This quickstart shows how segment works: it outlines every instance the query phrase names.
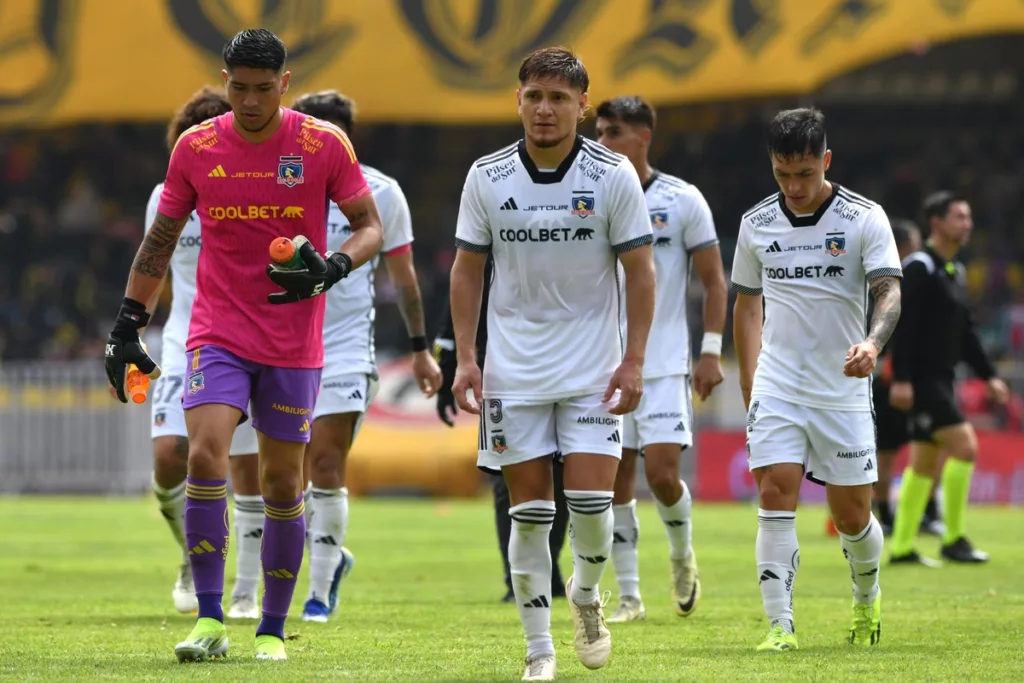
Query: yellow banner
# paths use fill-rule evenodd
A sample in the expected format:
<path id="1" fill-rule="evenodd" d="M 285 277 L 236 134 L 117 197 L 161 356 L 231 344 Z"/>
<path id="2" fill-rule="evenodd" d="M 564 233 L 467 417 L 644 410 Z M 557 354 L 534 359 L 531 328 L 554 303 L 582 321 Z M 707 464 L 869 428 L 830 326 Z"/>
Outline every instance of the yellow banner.
<path id="1" fill-rule="evenodd" d="M 1024 0 L 19 0 L 0 5 L 0 124 L 46 125 L 93 120 L 164 120 L 203 84 L 218 84 L 222 44 L 241 27 L 262 26 L 277 32 L 289 47 L 293 93 L 334 87 L 355 98 L 364 121 L 459 123 L 515 120 L 516 69 L 522 56 L 538 47 L 560 43 L 575 48 L 589 67 L 593 101 L 624 93 L 642 94 L 657 104 L 810 91 L 840 74 L 919 45 L 1024 29 Z"/>

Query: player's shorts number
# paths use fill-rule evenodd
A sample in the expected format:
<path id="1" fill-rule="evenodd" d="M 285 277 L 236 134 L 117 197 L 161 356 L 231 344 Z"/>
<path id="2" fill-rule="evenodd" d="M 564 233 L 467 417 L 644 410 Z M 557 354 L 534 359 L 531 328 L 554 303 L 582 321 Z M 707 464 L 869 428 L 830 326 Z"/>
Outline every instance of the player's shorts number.
<path id="1" fill-rule="evenodd" d="M 158 380 L 154 389 L 152 400 L 154 404 L 168 403 L 177 395 L 183 384 L 183 378 L 176 376 L 165 376 Z"/>
<path id="2" fill-rule="evenodd" d="M 493 424 L 500 424 L 503 418 L 502 405 L 502 401 L 499 399 L 491 399 L 488 401 L 489 415 L 490 419 Z"/>

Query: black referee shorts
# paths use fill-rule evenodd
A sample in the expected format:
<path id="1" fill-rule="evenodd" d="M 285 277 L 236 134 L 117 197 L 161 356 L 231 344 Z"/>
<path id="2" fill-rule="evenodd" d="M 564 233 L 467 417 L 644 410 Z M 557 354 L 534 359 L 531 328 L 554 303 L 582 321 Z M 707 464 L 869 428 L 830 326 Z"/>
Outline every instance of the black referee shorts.
<path id="1" fill-rule="evenodd" d="M 888 451 L 897 450 L 910 441 L 909 428 L 909 418 L 907 414 L 894 408 L 889 402 L 889 384 L 879 376 L 875 376 L 872 381 L 872 392 L 876 426 L 876 447 L 878 451 Z"/>
<path id="2" fill-rule="evenodd" d="M 913 381 L 914 404 L 910 414 L 910 441 L 934 442 L 934 432 L 942 428 L 964 423 L 965 419 L 956 402 L 953 378 L 929 378 Z"/>

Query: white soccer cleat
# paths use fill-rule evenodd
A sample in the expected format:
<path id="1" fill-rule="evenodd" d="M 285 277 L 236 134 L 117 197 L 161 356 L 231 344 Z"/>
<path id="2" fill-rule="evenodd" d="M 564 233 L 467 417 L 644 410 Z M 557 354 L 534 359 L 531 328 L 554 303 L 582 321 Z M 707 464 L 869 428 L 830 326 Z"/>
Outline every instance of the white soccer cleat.
<path id="1" fill-rule="evenodd" d="M 698 569 L 694 552 L 691 548 L 689 555 L 683 560 L 671 560 L 673 579 L 673 586 L 672 595 L 676 613 L 682 617 L 688 617 L 696 610 L 701 594 L 701 589 Z"/>
<path id="2" fill-rule="evenodd" d="M 646 611 L 641 599 L 631 596 L 622 596 L 619 605 L 607 619 L 608 624 L 624 623 L 632 621 L 641 621 L 646 619 Z"/>
<path id="3" fill-rule="evenodd" d="M 606 626 L 602 608 L 610 597 L 610 591 L 606 591 L 600 601 L 587 605 L 577 605 L 572 598 L 572 586 L 574 577 L 570 577 L 566 584 L 566 595 L 575 628 L 575 649 L 582 664 L 589 669 L 599 669 L 605 665 L 610 655 L 612 643 L 610 632 Z"/>
<path id="4" fill-rule="evenodd" d="M 233 619 L 261 619 L 261 611 L 260 606 L 257 602 L 255 596 L 251 595 L 240 594 L 231 596 L 231 601 L 227 617 Z"/>
<path id="5" fill-rule="evenodd" d="M 556 657 L 553 655 L 542 655 L 531 659 L 527 657 L 525 670 L 522 681 L 552 681 L 556 679 Z"/>
<path id="6" fill-rule="evenodd" d="M 181 613 L 186 614 L 198 611 L 198 602 L 195 592 L 190 564 L 186 561 L 179 568 L 178 576 L 172 591 L 172 597 L 176 609 Z"/>

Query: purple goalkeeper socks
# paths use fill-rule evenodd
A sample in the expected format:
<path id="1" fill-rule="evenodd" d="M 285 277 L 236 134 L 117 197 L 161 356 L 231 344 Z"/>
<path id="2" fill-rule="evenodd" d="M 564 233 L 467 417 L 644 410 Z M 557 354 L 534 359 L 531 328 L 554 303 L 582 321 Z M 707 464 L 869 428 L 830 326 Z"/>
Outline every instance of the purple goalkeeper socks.
<path id="1" fill-rule="evenodd" d="M 225 479 L 205 480 L 188 477 L 186 481 L 185 532 L 196 595 L 199 603 L 199 618 L 212 618 L 223 622 L 222 598 L 223 594 L 225 563 L 230 535 L 227 520 L 227 488 Z"/>
<path id="2" fill-rule="evenodd" d="M 263 616 L 256 635 L 267 634 L 284 638 L 284 623 L 293 595 L 303 557 L 305 542 L 304 496 L 300 496 L 290 503 L 277 503 L 264 499 L 265 520 L 261 554 L 265 588 L 262 605 Z"/>

